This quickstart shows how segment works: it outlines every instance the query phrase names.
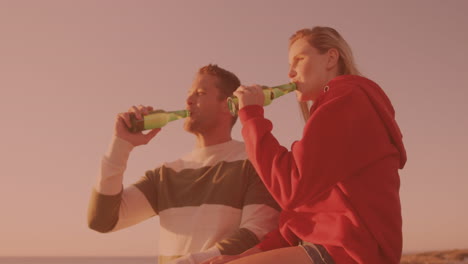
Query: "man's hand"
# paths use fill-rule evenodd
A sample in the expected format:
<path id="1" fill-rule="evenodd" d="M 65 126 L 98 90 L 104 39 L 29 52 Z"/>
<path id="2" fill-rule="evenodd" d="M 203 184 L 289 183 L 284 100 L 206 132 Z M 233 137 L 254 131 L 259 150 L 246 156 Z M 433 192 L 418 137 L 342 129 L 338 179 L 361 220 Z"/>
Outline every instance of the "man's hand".
<path id="1" fill-rule="evenodd" d="M 134 146 L 145 145 L 153 138 L 158 134 L 161 129 L 160 128 L 151 130 L 145 134 L 142 132 L 133 133 L 128 130 L 129 127 L 131 127 L 130 114 L 133 113 L 138 121 L 139 120 L 143 119 L 143 115 L 147 115 L 147 114 L 154 109 L 151 107 L 147 107 L 140 105 L 138 107 L 132 106 L 127 112 L 119 113 L 116 118 L 114 128 L 114 132 L 116 136 L 130 143 Z"/>

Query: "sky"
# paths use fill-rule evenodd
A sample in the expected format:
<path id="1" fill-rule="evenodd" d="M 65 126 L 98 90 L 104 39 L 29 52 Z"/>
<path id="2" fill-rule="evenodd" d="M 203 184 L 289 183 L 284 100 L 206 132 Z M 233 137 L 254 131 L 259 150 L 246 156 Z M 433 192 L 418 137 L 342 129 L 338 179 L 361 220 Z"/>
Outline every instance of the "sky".
<path id="1" fill-rule="evenodd" d="M 269 1 L 265 0 L 239 1 L 201 1 L 45 0 L 0 0 L 0 176 L 0 256 L 91 255 L 157 255 L 158 218 L 152 218 L 138 225 L 111 234 L 101 234 L 87 228 L 86 216 L 89 197 L 99 171 L 100 161 L 111 139 L 115 114 L 126 111 L 130 106 L 141 104 L 167 110 L 176 110 L 185 108 L 185 97 L 198 68 L 213 63 L 236 73 L 244 84 L 279 85 L 288 81 L 287 40 L 296 30 L 316 26 L 331 26 L 338 30 L 352 47 L 359 69 L 367 77 L 377 82 L 385 91 L 394 105 L 408 155 L 407 165 L 400 173 L 403 222 L 404 252 L 468 248 L 468 153 L 468 103 L 468 51 L 468 1 L 461 0 L 367 1 Z M 145 172 L 190 151 L 195 143 L 193 135 L 183 132 L 181 120 L 170 123 L 149 145 L 136 148 L 131 154 L 124 180 L 124 186 L 137 181 Z M 274 123 L 273 133 L 282 144 L 287 147 L 300 138 L 303 126 L 294 95 L 286 95 L 265 108 L 267 117 Z M 241 140 L 240 124 L 235 125 L 232 138 Z"/>

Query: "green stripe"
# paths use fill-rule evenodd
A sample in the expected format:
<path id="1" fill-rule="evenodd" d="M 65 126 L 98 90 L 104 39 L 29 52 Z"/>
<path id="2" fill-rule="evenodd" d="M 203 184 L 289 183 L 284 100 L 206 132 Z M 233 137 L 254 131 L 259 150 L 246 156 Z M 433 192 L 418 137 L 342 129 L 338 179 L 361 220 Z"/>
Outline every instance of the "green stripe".
<path id="1" fill-rule="evenodd" d="M 119 217 L 119 210 L 121 202 L 122 190 L 119 194 L 113 195 L 104 195 L 99 193 L 93 189 L 92 192 L 91 197 L 88 208 L 88 224 L 89 228 L 99 232 L 105 233 L 110 231 L 114 228 L 118 221 Z"/>
<path id="2" fill-rule="evenodd" d="M 166 209 L 190 206 L 199 206 L 203 204 L 213 204 L 224 205 L 239 209 L 250 204 L 265 204 L 278 209 L 278 207 L 262 183 L 248 159 L 230 162 L 220 162 L 212 166 L 208 166 L 195 169 L 185 169 L 177 172 L 171 168 L 164 166 L 148 172 L 134 185 L 142 191 L 150 203 L 154 210 L 158 213 Z"/>

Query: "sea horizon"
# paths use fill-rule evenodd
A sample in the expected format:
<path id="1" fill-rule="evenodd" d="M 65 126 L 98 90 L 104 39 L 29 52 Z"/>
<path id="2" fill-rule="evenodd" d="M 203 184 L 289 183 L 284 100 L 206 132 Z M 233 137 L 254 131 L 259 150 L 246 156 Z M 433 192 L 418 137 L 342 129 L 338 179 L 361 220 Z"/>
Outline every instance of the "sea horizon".
<path id="1" fill-rule="evenodd" d="M 157 256 L 0 256 L 0 264 L 67 264 L 158 264 Z"/>

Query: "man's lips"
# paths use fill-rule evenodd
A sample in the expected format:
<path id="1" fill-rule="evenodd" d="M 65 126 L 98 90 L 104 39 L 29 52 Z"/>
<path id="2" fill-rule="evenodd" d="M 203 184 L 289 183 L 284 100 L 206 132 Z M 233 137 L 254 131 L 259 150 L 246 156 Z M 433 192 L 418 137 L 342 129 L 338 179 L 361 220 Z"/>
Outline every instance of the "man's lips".
<path id="1" fill-rule="evenodd" d="M 192 109 L 185 109 L 188 110 L 190 112 L 190 116 L 188 117 L 190 117 L 196 114 L 196 113 L 197 112 Z"/>

